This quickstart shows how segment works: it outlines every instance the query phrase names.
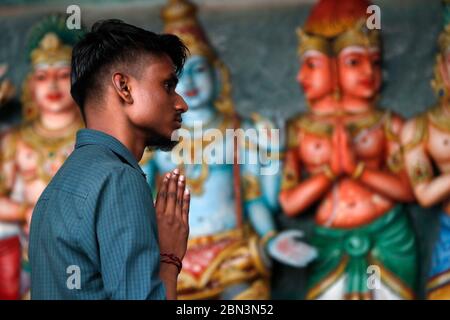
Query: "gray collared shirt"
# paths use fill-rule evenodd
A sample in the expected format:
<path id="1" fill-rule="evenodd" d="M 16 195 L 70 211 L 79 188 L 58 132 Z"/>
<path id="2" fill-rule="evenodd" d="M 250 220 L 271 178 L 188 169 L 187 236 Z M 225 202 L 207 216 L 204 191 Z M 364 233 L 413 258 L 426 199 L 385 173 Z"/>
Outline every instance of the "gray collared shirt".
<path id="1" fill-rule="evenodd" d="M 29 256 L 31 269 L 31 299 L 165 299 L 165 289 L 159 277 L 159 264 L 160 260 L 155 212 L 150 189 L 146 181 L 145 176 L 133 155 L 121 142 L 109 135 L 96 130 L 82 129 L 77 134 L 75 149 L 41 195 L 34 209 L 30 232 Z"/>

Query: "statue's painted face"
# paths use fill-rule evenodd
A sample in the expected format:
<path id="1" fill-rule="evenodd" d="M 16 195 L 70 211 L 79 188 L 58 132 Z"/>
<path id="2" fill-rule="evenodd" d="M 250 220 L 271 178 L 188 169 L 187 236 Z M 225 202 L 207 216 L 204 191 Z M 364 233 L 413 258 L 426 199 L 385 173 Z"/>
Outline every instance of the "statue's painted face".
<path id="1" fill-rule="evenodd" d="M 195 55 L 188 58 L 185 64 L 177 86 L 176 90 L 183 98 L 191 110 L 210 104 L 212 104 L 215 98 L 215 82 L 214 71 L 209 62 L 205 57 L 199 55 Z"/>
<path id="2" fill-rule="evenodd" d="M 342 50 L 337 57 L 337 63 L 339 79 L 339 85 L 344 95 L 346 95 L 358 98 L 369 99 L 374 97 L 379 90 L 381 85 L 381 76 L 380 53 L 378 49 L 368 49 L 358 46 L 351 46 Z"/>
<path id="3" fill-rule="evenodd" d="M 297 75 L 297 80 L 302 87 L 308 101 L 319 99 L 333 92 L 334 88 L 333 79 L 333 59 L 325 54 L 315 50 L 309 50 L 304 53 L 302 57 L 302 64 Z"/>
<path id="4" fill-rule="evenodd" d="M 70 66 L 66 63 L 60 63 L 62 64 L 44 65 L 36 66 L 31 78 L 31 88 L 33 95 L 33 99 L 40 109 L 49 112 L 54 112 L 56 113 L 66 111 L 71 108 L 77 107 L 70 94 Z"/>

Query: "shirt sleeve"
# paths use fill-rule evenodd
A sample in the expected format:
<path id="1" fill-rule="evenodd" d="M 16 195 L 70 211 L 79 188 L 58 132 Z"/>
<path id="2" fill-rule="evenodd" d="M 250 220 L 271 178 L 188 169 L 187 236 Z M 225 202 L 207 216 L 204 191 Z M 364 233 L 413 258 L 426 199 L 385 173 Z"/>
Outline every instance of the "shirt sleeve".
<path id="1" fill-rule="evenodd" d="M 159 265 L 160 261 L 156 218 L 150 190 L 144 177 L 134 169 L 125 167 L 117 170 L 110 175 L 106 180 L 98 199 L 97 208 L 97 218 L 96 227 L 99 247 L 102 277 L 105 291 L 111 299 L 131 299 L 135 300 L 154 299 L 165 299 L 165 289 L 159 275 Z"/>

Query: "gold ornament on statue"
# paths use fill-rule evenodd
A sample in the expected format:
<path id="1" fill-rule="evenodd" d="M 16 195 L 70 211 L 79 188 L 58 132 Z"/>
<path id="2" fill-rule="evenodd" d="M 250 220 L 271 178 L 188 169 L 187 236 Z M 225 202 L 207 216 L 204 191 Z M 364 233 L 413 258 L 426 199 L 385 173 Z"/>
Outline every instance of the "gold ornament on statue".
<path id="1" fill-rule="evenodd" d="M 31 52 L 31 61 L 33 66 L 36 66 L 40 64 L 52 64 L 58 62 L 65 62 L 70 63 L 71 59 L 72 48 L 70 46 L 64 45 L 56 34 L 52 32 L 48 32 L 43 38 L 40 42 L 39 47 L 35 49 Z"/>
<path id="2" fill-rule="evenodd" d="M 434 77 L 431 81 L 431 85 L 433 89 L 433 90 L 441 102 L 448 100 L 448 89 L 446 84 L 445 83 L 441 73 L 441 68 L 445 67 L 444 66 L 444 62 L 440 53 L 436 57 L 436 61 L 435 65 L 433 69 L 434 73 Z"/>
<path id="3" fill-rule="evenodd" d="M 355 23 L 354 26 L 338 35 L 333 43 L 333 50 L 336 55 L 343 49 L 350 46 L 361 46 L 367 48 L 380 48 L 380 34 L 378 30 L 369 30 L 365 25 L 365 21 L 366 20 L 362 19 Z"/>
<path id="4" fill-rule="evenodd" d="M 450 48 L 450 24 L 445 27 L 444 31 L 440 35 L 438 40 L 438 44 L 440 52 L 436 56 L 436 62 L 434 68 L 434 78 L 431 82 L 431 85 L 435 93 L 438 97 L 441 103 L 447 103 L 449 95 L 448 86 L 445 82 L 442 75 L 441 71 L 445 66 L 446 63 L 444 59 Z"/>
<path id="5" fill-rule="evenodd" d="M 329 40 L 323 37 L 310 34 L 306 33 L 303 29 L 299 27 L 296 31 L 299 41 L 298 52 L 301 57 L 304 53 L 309 50 L 315 50 L 320 52 L 326 55 L 331 55 L 331 48 Z"/>

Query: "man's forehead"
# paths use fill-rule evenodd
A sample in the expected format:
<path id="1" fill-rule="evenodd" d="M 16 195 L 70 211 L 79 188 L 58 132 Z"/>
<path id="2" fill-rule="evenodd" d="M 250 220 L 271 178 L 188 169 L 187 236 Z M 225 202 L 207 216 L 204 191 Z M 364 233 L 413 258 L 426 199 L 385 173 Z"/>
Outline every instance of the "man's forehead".
<path id="1" fill-rule="evenodd" d="M 170 57 L 165 54 L 161 55 L 147 55 L 143 62 L 143 66 L 146 73 L 156 76 L 165 78 L 170 77 L 175 74 L 175 67 Z"/>

